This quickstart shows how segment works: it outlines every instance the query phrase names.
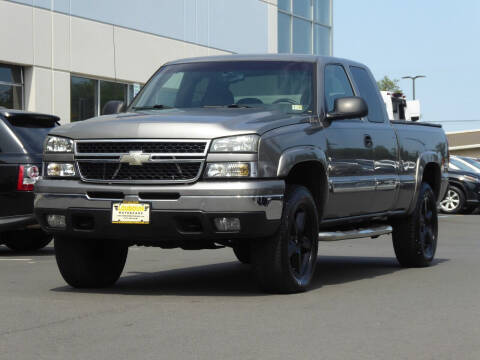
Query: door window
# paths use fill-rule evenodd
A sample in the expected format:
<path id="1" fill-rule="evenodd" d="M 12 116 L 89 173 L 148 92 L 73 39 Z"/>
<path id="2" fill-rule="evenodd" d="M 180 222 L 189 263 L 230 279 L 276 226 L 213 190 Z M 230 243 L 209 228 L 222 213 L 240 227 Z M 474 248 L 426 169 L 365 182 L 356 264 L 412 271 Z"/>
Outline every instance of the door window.
<path id="1" fill-rule="evenodd" d="M 383 123 L 385 119 L 383 108 L 383 103 L 380 98 L 378 91 L 367 71 L 363 68 L 357 67 L 350 67 L 354 81 L 360 93 L 359 95 L 367 102 L 368 108 L 368 119 L 370 122 Z"/>
<path id="2" fill-rule="evenodd" d="M 327 65 L 325 68 L 324 80 L 325 84 L 324 89 L 327 112 L 332 112 L 334 109 L 334 103 L 336 99 L 344 97 L 352 96 L 354 95 L 352 87 L 343 67 L 340 65 Z"/>

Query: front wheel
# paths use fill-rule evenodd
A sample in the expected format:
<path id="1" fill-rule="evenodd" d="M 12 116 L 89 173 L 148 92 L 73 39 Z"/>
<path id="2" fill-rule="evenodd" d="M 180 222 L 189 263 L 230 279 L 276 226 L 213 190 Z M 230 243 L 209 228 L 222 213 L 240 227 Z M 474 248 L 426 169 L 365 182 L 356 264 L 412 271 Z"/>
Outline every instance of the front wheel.
<path id="1" fill-rule="evenodd" d="M 113 285 L 119 278 L 123 270 L 126 260 L 128 252 L 128 246 L 111 241 L 98 239 L 86 239 L 60 236 L 56 236 L 54 242 L 56 260 L 61 274 L 65 281 L 74 288 L 100 288 Z"/>
<path id="2" fill-rule="evenodd" d="M 297 185 L 291 185 L 287 189 L 280 228 L 276 234 L 268 239 L 255 241 L 252 250 L 252 260 L 254 272 L 262 288 L 268 292 L 281 293 L 292 293 L 304 291 L 308 288 L 312 280 L 316 265 L 318 248 L 318 214 L 314 199 L 307 188 Z"/>
<path id="3" fill-rule="evenodd" d="M 20 252 L 31 251 L 35 251 L 40 249 L 46 246 L 50 243 L 52 239 L 52 235 L 46 233 L 39 229 L 32 230 L 20 230 L 10 231 L 2 234 L 2 240 L 9 249 Z"/>
<path id="4" fill-rule="evenodd" d="M 437 246 L 438 228 L 438 220 L 435 196 L 430 186 L 426 183 L 422 183 L 416 205 L 413 213 L 402 219 L 396 221 L 393 225 L 393 232 L 392 236 L 395 253 L 400 264 L 405 267 L 425 267 L 430 265 L 434 258 Z"/>

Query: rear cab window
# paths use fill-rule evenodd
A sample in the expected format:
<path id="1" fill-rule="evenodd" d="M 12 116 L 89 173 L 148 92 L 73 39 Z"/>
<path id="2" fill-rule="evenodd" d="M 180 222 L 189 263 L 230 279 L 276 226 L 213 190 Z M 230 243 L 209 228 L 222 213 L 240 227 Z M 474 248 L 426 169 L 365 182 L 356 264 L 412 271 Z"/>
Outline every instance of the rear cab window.
<path id="1" fill-rule="evenodd" d="M 367 117 L 368 121 L 376 123 L 385 123 L 385 115 L 383 109 L 384 105 L 383 104 L 376 86 L 373 82 L 369 74 L 366 69 L 359 67 L 355 66 L 351 66 L 350 69 L 352 75 L 355 83 L 359 92 L 359 96 L 363 98 L 366 102 L 368 106 L 368 115 Z"/>

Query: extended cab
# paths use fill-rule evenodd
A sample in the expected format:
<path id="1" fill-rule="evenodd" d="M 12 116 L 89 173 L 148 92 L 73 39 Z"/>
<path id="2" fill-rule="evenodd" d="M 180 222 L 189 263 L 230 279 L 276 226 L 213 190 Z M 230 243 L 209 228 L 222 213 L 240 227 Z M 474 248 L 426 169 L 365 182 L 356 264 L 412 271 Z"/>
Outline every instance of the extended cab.
<path id="1" fill-rule="evenodd" d="M 74 287 L 102 287 L 115 283 L 122 272 L 130 245 L 193 249 L 232 247 L 240 262 L 251 263 L 262 289 L 277 292 L 295 292 L 305 290 L 311 282 L 316 264 L 318 242 L 361 237 L 375 237 L 393 232 L 393 246 L 402 266 L 428 266 L 434 258 L 438 238 L 437 203 L 443 196 L 447 186 L 448 146 L 442 127 L 431 124 L 389 121 L 379 92 L 368 68 L 356 62 L 331 57 L 267 55 L 263 56 L 226 56 L 180 60 L 163 65 L 152 77 L 126 111 L 60 127 L 51 131 L 44 149 L 44 177 L 36 184 L 35 213 L 44 230 L 55 235 L 55 250 L 59 269 L 65 280 Z"/>

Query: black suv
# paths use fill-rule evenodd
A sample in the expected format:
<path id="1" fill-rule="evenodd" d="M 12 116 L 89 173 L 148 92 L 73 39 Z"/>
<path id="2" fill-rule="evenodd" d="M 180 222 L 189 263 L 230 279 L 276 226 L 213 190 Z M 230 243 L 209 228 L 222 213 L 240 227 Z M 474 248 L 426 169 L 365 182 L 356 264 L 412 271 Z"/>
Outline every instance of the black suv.
<path id="1" fill-rule="evenodd" d="M 473 212 L 480 204 L 480 163 L 474 159 L 468 157 L 456 156 L 451 156 L 448 170 L 449 186 L 447 193 L 440 203 L 440 210 L 445 213 L 454 214 L 462 212 L 467 213 Z"/>
<path id="2" fill-rule="evenodd" d="M 0 108 L 0 244 L 4 244 L 12 250 L 22 251 L 37 250 L 47 245 L 51 240 L 51 236 L 44 233 L 38 225 L 33 214 L 34 184 L 41 174 L 42 153 L 43 143 L 48 132 L 58 124 L 59 118 L 55 116 Z"/>

